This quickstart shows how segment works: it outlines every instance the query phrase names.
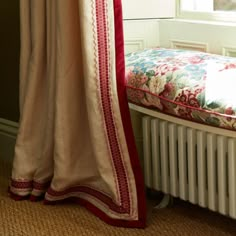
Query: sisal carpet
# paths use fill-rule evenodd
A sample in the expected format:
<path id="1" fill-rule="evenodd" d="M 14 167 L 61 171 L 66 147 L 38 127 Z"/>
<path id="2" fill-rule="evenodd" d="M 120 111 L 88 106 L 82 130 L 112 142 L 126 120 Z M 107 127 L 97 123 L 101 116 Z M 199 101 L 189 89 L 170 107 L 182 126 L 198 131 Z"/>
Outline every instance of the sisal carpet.
<path id="1" fill-rule="evenodd" d="M 173 207 L 154 211 L 149 216 L 148 225 L 146 229 L 142 230 L 138 229 L 128 229 L 112 227 L 106 224 L 79 205 L 67 204 L 52 206 L 44 206 L 42 202 L 34 203 L 27 201 L 16 202 L 10 199 L 6 191 L 8 185 L 8 181 L 10 170 L 9 166 L 0 161 L 0 236 L 70 236 L 100 236 L 105 235 L 110 236 L 142 236 L 140 235 L 151 236 L 186 236 L 190 235 L 192 236 L 209 235 L 213 236 L 236 235 L 236 221 L 193 205 L 180 201 L 176 201 Z"/>

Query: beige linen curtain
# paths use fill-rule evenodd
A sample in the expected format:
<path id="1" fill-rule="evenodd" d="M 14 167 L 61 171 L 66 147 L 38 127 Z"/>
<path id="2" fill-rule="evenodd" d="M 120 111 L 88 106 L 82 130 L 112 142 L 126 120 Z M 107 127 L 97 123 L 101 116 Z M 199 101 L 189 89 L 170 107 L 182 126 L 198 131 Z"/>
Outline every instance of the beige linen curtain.
<path id="1" fill-rule="evenodd" d="M 9 189 L 13 198 L 20 200 L 28 198 L 32 200 L 44 199 L 47 204 L 67 199 L 72 200 L 83 205 L 109 224 L 128 227 L 145 227 L 145 201 L 143 181 L 133 137 L 125 92 L 123 40 L 121 5 L 121 0 L 20 0 L 21 28 L 20 88 L 20 126 L 16 144 L 11 183 Z"/>

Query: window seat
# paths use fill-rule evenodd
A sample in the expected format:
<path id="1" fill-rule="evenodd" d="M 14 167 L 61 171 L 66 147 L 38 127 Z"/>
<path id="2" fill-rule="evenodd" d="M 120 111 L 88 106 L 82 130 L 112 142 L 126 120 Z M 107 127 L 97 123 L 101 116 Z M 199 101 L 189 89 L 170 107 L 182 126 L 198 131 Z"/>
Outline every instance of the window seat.
<path id="1" fill-rule="evenodd" d="M 196 122 L 231 130 L 236 130 L 236 58 L 223 56 L 207 53 L 177 49 L 154 48 L 132 53 L 126 55 L 126 76 L 127 84 L 126 84 L 128 100 L 131 103 L 159 111 L 166 114 L 175 116 L 184 119 Z"/>

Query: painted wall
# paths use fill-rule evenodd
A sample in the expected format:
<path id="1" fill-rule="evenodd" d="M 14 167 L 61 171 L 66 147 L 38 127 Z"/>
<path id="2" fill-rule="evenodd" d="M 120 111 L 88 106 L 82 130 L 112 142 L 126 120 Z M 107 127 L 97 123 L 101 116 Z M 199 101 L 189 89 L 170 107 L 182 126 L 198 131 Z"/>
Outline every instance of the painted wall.
<path id="1" fill-rule="evenodd" d="M 151 19 L 145 20 L 141 19 L 143 20 L 124 20 L 124 29 L 125 49 L 125 53 L 128 53 L 141 50 L 145 48 L 154 47 L 160 46 L 159 45 L 159 19 Z"/>
<path id="2" fill-rule="evenodd" d="M 128 1 L 123 1 L 123 7 L 124 29 L 125 49 L 125 53 L 129 53 L 151 47 L 159 47 L 159 20 L 165 18 L 173 18 L 175 15 L 175 0 L 130 0 Z"/>
<path id="3" fill-rule="evenodd" d="M 128 0 L 124 0 L 123 2 L 122 0 L 123 10 L 123 18 L 126 19 L 149 19 L 166 18 L 173 17 L 175 14 L 175 4 L 176 0 Z"/>
<path id="4" fill-rule="evenodd" d="M 19 76 L 19 53 L 20 49 L 19 22 L 19 0 L 12 0 L 10 1 L 1 1 L 0 6 L 0 77 L 1 84 L 0 89 L 0 118 L 8 119 L 9 120 L 18 121 L 19 117 L 18 98 Z"/>
<path id="5" fill-rule="evenodd" d="M 160 46 L 165 47 L 179 48 L 194 49 L 219 54 L 230 56 L 236 56 L 236 25 L 234 24 L 207 22 L 200 22 L 187 20 L 169 19 L 164 20 L 160 20 L 159 25 L 159 36 Z"/>

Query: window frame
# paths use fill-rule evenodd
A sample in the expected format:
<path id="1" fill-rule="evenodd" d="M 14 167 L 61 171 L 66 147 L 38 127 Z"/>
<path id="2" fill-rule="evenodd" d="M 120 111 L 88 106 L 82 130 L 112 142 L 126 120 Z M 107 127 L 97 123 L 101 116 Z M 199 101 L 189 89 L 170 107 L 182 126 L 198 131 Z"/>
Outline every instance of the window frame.
<path id="1" fill-rule="evenodd" d="M 208 12 L 190 11 L 182 11 L 181 8 L 181 0 L 176 0 L 176 18 L 180 19 L 191 20 L 210 21 L 230 23 L 236 23 L 236 11 L 232 12 Z"/>

